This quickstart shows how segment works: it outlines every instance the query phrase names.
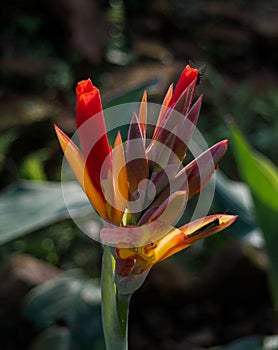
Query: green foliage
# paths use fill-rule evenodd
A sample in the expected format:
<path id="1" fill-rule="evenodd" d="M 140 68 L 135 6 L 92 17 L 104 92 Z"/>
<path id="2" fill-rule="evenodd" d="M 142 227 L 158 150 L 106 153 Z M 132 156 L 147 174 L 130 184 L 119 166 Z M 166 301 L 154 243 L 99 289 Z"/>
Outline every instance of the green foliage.
<path id="1" fill-rule="evenodd" d="M 35 340 L 32 345 L 30 350 L 50 350 L 48 349 L 57 350 L 69 350 L 70 348 L 70 333 L 68 329 L 64 327 L 52 326 L 47 329 L 40 334 Z"/>
<path id="2" fill-rule="evenodd" d="M 278 240 L 278 219 L 278 171 L 274 164 L 264 156 L 252 150 L 237 127 L 233 125 L 231 129 L 232 130 L 234 151 L 241 175 L 248 185 L 251 191 L 254 201 L 255 209 L 258 222 L 263 232 L 266 245 L 266 249 L 270 260 L 270 277 L 272 284 L 273 294 L 277 308 L 278 304 L 278 258 L 277 254 Z"/>
<path id="3" fill-rule="evenodd" d="M 258 336 L 249 336 L 251 337 L 247 337 L 241 338 L 228 344 L 224 346 L 212 348 L 211 350 L 263 350 L 262 345 L 262 338 Z"/>
<path id="4" fill-rule="evenodd" d="M 1 223 L 0 232 L 0 243 L 4 243 L 33 231 L 69 217 L 68 208 L 65 206 L 63 194 L 60 183 L 48 182 L 23 181 L 10 186 L 0 194 L 0 219 Z M 91 207 L 88 201 L 85 197 L 80 196 L 80 188 L 78 184 L 73 181 L 63 185 L 64 195 L 71 199 L 68 204 L 74 211 L 77 216 L 84 215 L 92 211 Z"/>
<path id="5" fill-rule="evenodd" d="M 204 135 L 209 145 L 224 138 L 230 138 L 230 134 L 229 129 L 224 121 L 224 116 L 232 115 L 240 129 L 244 131 L 248 135 L 248 139 L 252 145 L 261 152 L 267 155 L 273 161 L 278 160 L 278 124 L 277 120 L 278 106 L 277 89 L 270 86 L 263 89 L 257 89 L 251 81 L 247 77 L 239 82 L 236 82 L 225 77 L 208 64 L 204 79 L 201 82 L 201 86 L 200 90 L 205 93 L 204 100 L 203 117 L 200 118 L 198 126 Z M 230 176 L 235 178 L 237 174 L 232 154 L 228 151 L 221 163 L 221 168 Z"/>
<path id="6" fill-rule="evenodd" d="M 38 153 L 33 153 L 26 157 L 23 162 L 22 166 L 22 170 L 21 170 L 23 178 L 29 179 L 32 180 L 39 180 L 43 181 L 47 179 L 46 178 L 43 167 L 43 162 L 44 158 L 43 156 L 43 152 L 36 152 Z"/>
<path id="7" fill-rule="evenodd" d="M 67 273 L 59 277 L 45 283 L 33 289 L 26 297 L 24 312 L 27 317 L 34 322 L 37 327 L 45 330 L 35 341 L 32 350 L 42 350 L 47 348 L 46 346 L 51 344 L 50 348 L 70 350 L 89 350 L 93 349 L 100 350 L 104 350 L 103 338 L 101 324 L 101 309 L 100 311 L 101 296 L 100 289 L 97 281 L 85 279 L 76 273 Z M 59 323 L 62 326 L 58 327 Z"/>
<path id="8" fill-rule="evenodd" d="M 134 102 L 138 102 L 141 101 L 144 91 L 144 90 L 149 89 L 157 85 L 158 81 L 155 77 L 154 79 L 148 79 L 143 81 L 139 83 L 131 89 L 130 88 L 126 89 L 124 87 L 119 89 L 116 93 L 114 93 L 106 98 L 103 108 L 107 109 L 111 107 L 123 104 L 128 104 Z M 132 117 L 133 109 L 130 112 L 130 118 L 125 125 L 120 126 L 120 130 L 123 141 L 125 141 L 128 131 L 130 121 Z M 113 129 L 108 133 L 108 137 L 110 145 L 113 145 L 118 131 L 118 129 Z M 132 104 L 129 105 L 132 109 Z"/>
<path id="9" fill-rule="evenodd" d="M 35 231 L 27 235 L 21 236 L 0 246 L 0 260 L 3 264 L 8 259 L 10 255 L 17 254 L 27 254 L 66 270 L 69 269 L 78 268 L 88 275 L 94 277 L 99 277 L 100 271 L 101 254 L 102 252 L 100 244 L 94 241 L 85 235 L 78 228 L 71 218 Z"/>
<path id="10" fill-rule="evenodd" d="M 136 102 L 140 102 L 142 98 L 145 89 L 149 89 L 157 85 L 158 81 L 158 79 L 155 78 L 151 79 L 146 79 L 143 81 L 139 83 L 131 89 L 130 88 L 126 89 L 127 88 L 122 87 L 115 93 L 114 94 L 109 96 L 110 97 L 105 99 L 108 100 L 105 102 L 103 108 L 105 108 L 103 109 L 122 104 Z M 130 120 L 132 116 L 131 114 L 130 118 Z"/>
<path id="11" fill-rule="evenodd" d="M 216 200 L 220 212 L 224 212 L 228 210 L 230 214 L 239 215 L 232 227 L 233 232 L 235 232 L 238 237 L 243 237 L 251 231 L 256 228 L 256 220 L 253 211 L 253 201 L 248 187 L 245 183 L 236 181 L 229 180 L 219 169 L 216 173 L 215 200 Z"/>
<path id="12" fill-rule="evenodd" d="M 13 131 L 11 130 L 7 132 L 0 135 L 0 153 L 2 157 L 6 152 L 11 143 L 14 141 L 15 137 L 15 135 Z"/>
<path id="13" fill-rule="evenodd" d="M 266 206 L 275 211 L 278 211 L 278 170 L 272 162 L 261 154 L 252 151 L 237 128 L 233 125 L 232 129 L 234 150 L 241 174 L 249 186 L 254 197 Z"/>
<path id="14" fill-rule="evenodd" d="M 0 135 L 0 173 L 1 173 L 4 163 L 5 156 L 9 147 L 14 140 L 15 138 L 15 132 L 12 130 L 10 130 Z"/>
<path id="15" fill-rule="evenodd" d="M 265 337 L 255 335 L 253 336 L 249 336 L 238 339 L 224 346 L 210 348 L 210 350 L 277 350 L 278 346 L 278 336 L 276 335 L 267 336 Z"/>

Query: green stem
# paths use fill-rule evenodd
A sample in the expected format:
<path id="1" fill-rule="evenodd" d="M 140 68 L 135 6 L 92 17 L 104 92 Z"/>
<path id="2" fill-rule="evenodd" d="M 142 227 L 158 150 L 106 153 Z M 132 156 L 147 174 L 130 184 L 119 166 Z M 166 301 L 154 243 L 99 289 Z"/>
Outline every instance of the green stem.
<path id="1" fill-rule="evenodd" d="M 119 320 L 120 326 L 122 333 L 123 339 L 125 339 L 125 341 L 123 344 L 123 350 L 127 350 L 128 348 L 128 323 L 129 307 L 131 296 L 131 294 L 125 295 L 117 293 L 116 295 L 117 299 L 117 307 Z"/>
<path id="2" fill-rule="evenodd" d="M 108 246 L 105 246 L 103 254 L 101 278 L 102 302 L 102 319 L 106 348 L 106 350 L 128 350 L 128 321 L 129 305 L 131 294 L 125 295 L 118 293 L 114 280 L 115 261 Z"/>

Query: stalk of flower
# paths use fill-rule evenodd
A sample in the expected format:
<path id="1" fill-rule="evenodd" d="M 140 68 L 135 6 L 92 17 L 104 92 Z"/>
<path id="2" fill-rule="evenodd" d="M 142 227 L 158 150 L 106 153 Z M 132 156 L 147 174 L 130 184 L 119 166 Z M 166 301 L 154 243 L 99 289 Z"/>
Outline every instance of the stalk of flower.
<path id="1" fill-rule="evenodd" d="M 170 86 L 163 101 L 156 125 L 149 140 L 147 93 L 144 93 L 137 116 L 136 110 L 132 117 L 125 145 L 119 130 L 112 148 L 109 144 L 99 90 L 93 85 L 90 79 L 79 82 L 76 90 L 77 104 L 76 117 L 81 150 L 55 125 L 56 133 L 67 160 L 80 184 L 98 215 L 103 219 L 104 225 L 100 233 L 101 240 L 105 246 L 111 246 L 105 250 L 105 256 L 113 262 L 111 282 L 116 288 L 114 307 L 115 318 L 124 318 L 125 330 L 118 324 L 116 333 L 121 339 L 117 348 L 110 333 L 115 331 L 115 324 L 109 327 L 103 322 L 107 349 L 127 349 L 127 324 L 128 302 L 121 302 L 124 295 L 130 296 L 142 283 L 153 265 L 188 247 L 205 237 L 225 229 L 235 221 L 236 216 L 224 214 L 216 214 L 197 219 L 180 227 L 175 227 L 176 222 L 182 213 L 188 200 L 202 190 L 211 177 L 227 149 L 227 140 L 221 141 L 205 151 L 187 165 L 183 166 L 184 159 L 199 116 L 202 100 L 201 95 L 193 105 L 194 95 L 199 78 L 199 71 L 186 65 L 175 88 Z M 103 308 L 105 309 L 107 294 L 104 290 Z M 109 324 L 110 318 L 104 317 Z"/>

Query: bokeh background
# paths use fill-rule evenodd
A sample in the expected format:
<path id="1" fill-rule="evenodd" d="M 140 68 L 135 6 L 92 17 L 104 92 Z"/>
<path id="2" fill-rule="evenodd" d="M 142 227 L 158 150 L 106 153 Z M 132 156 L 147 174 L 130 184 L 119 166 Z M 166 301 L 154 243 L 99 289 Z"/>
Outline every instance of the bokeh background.
<path id="1" fill-rule="evenodd" d="M 206 94 L 198 126 L 210 146 L 222 139 L 231 137 L 228 121 L 233 118 L 252 147 L 266 155 L 272 162 L 277 164 L 278 150 L 277 38 L 278 34 L 277 2 L 273 0 L 202 1 L 176 0 L 125 1 L 75 0 L 1 0 L 0 25 L 0 64 L 1 70 L 0 101 L 0 208 L 2 212 L 0 226 L 0 350 L 34 349 L 93 349 L 86 342 L 101 338 L 99 323 L 99 302 L 94 301 L 92 310 L 88 313 L 70 309 L 77 297 L 66 288 L 77 278 L 81 292 L 87 281 L 100 277 L 101 247 L 83 234 L 66 215 L 59 195 L 62 155 L 52 126 L 55 122 L 70 136 L 75 130 L 75 86 L 78 81 L 90 77 L 101 90 L 104 106 L 131 101 L 139 101 L 144 89 L 148 89 L 149 101 L 160 102 L 169 84 L 176 81 L 184 66 L 189 63 L 195 67 L 207 66 L 197 92 Z M 221 346 L 233 342 L 230 349 L 259 349 L 259 344 L 271 344 L 267 349 L 278 349 L 277 338 L 264 338 L 278 333 L 278 323 L 271 296 L 268 279 L 268 260 L 261 235 L 249 205 L 243 209 L 240 205 L 247 188 L 237 182 L 242 180 L 231 147 L 220 165 L 221 173 L 212 212 L 221 211 L 241 215 L 241 219 L 225 233 L 216 235 L 153 268 L 145 284 L 133 297 L 130 314 L 130 349 L 193 350 Z M 26 296 L 30 290 L 57 276 L 63 281 L 39 291 L 31 301 Z M 93 348 L 102 350 L 101 339 Z"/>

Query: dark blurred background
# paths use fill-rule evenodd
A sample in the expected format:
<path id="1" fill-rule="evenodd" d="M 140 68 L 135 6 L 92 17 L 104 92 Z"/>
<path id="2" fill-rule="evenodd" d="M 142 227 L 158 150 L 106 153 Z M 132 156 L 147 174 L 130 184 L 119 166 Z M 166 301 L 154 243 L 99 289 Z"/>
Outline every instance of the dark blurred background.
<path id="1" fill-rule="evenodd" d="M 54 122 L 70 135 L 75 131 L 75 86 L 78 81 L 90 77 L 101 90 L 104 106 L 114 100 L 147 87 L 150 101 L 161 102 L 168 85 L 176 80 L 185 65 L 189 63 L 197 67 L 205 64 L 207 68 L 198 88 L 205 96 L 199 126 L 209 145 L 230 136 L 225 118 L 232 115 L 252 146 L 266 155 L 277 165 L 278 149 L 277 38 L 278 34 L 277 1 L 271 0 L 206 1 L 172 0 L 129 1 L 65 0 L 1 0 L 0 25 L 0 131 L 0 185 L 3 189 L 21 179 L 59 181 L 62 155 L 53 131 Z M 265 259 L 256 253 L 251 259 L 245 245 L 230 234 L 209 238 L 201 247 L 185 252 L 154 268 L 145 285 L 134 297 L 131 309 L 130 343 L 132 349 L 185 349 L 192 350 L 226 343 L 241 336 L 272 334 L 277 333 L 277 321 L 272 309 L 266 276 Z M 21 277 L 24 288 L 20 289 L 17 282 L 18 265 L 12 257 L 38 258 L 46 264 L 46 268 L 65 269 L 78 268 L 91 277 L 99 276 L 101 248 L 86 237 L 69 221 L 63 221 L 0 246 L 0 259 L 3 267 L 0 279 L 0 302 L 5 304 L 8 296 L 15 292 L 19 302 L 0 307 L 0 350 L 27 349 L 38 331 L 20 313 L 22 297 L 31 286 L 41 283 L 41 278 L 31 282 Z M 221 169 L 231 179 L 240 180 L 232 153 L 230 150 L 221 164 Z M 7 271 L 12 280 L 7 282 Z"/>

